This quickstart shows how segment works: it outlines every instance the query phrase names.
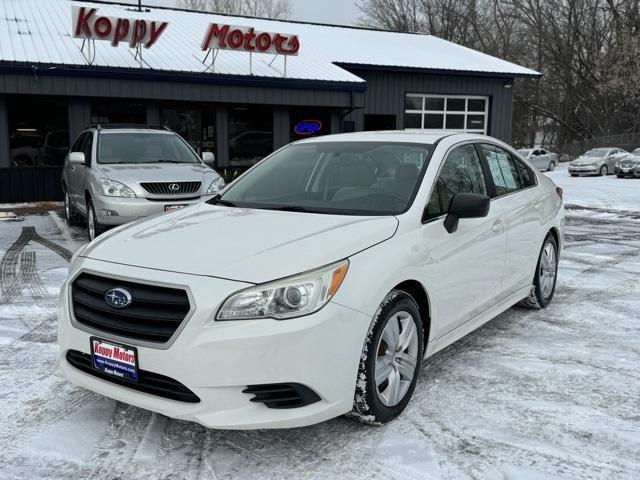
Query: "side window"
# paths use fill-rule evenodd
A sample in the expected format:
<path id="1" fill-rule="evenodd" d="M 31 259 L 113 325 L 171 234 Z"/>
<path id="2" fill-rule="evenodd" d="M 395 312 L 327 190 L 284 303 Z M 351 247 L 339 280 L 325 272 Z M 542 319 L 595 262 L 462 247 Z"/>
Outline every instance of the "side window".
<path id="1" fill-rule="evenodd" d="M 540 151 L 540 155 L 546 155 L 547 153 L 547 151 L 543 149 L 541 150 Z"/>
<path id="2" fill-rule="evenodd" d="M 468 144 L 456 148 L 449 153 L 442 167 L 431 194 L 427 207 L 427 219 L 435 218 L 447 213 L 451 201 L 457 193 L 474 193 L 487 195 L 487 189 L 481 163 L 473 144 Z"/>
<path id="3" fill-rule="evenodd" d="M 87 133 L 87 138 L 85 143 L 83 147 L 83 151 L 85 155 L 85 164 L 88 166 L 92 165 L 91 164 L 91 159 L 93 143 L 93 134 L 91 133 Z"/>
<path id="4" fill-rule="evenodd" d="M 532 171 L 522 162 L 516 159 L 507 151 L 494 145 L 482 144 L 481 148 L 485 156 L 496 190 L 497 197 L 503 195 L 535 185 L 535 177 Z"/>
<path id="5" fill-rule="evenodd" d="M 83 145 L 87 137 L 88 133 L 86 132 L 80 135 L 73 144 L 70 151 L 73 152 L 82 152 L 83 150 Z"/>

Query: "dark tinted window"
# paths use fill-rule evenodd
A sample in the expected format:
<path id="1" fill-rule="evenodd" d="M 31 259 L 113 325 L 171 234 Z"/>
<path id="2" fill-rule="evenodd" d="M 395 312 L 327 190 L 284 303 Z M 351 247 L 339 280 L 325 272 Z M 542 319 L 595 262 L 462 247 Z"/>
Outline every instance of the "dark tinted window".
<path id="1" fill-rule="evenodd" d="M 487 195 L 487 189 L 481 163 L 473 144 L 468 144 L 456 148 L 450 152 L 445 161 L 439 174 L 431 194 L 427 207 L 427 218 L 434 218 L 443 215 L 448 211 L 449 205 L 454 196 L 459 193 L 474 193 Z"/>
<path id="2" fill-rule="evenodd" d="M 90 166 L 91 162 L 93 145 L 93 134 L 89 132 L 86 135 L 86 141 L 85 141 L 83 146 L 83 150 L 85 157 L 85 164 Z"/>
<path id="3" fill-rule="evenodd" d="M 273 152 L 273 108 L 253 105 L 244 107 L 234 107 L 229 110 L 229 158 L 231 166 L 251 166 Z"/>
<path id="4" fill-rule="evenodd" d="M 73 144 L 71 148 L 71 152 L 83 152 L 83 146 L 89 132 L 85 132 L 80 135 Z"/>

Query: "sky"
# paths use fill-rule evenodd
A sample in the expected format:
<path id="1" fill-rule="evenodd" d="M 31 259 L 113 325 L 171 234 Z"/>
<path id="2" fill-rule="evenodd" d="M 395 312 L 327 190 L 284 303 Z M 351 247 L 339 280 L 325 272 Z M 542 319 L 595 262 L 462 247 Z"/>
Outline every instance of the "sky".
<path id="1" fill-rule="evenodd" d="M 354 24 L 360 16 L 360 12 L 356 6 L 355 1 L 345 0 L 323 0 L 319 1 L 307 0 L 290 0 L 292 8 L 292 19 L 295 20 L 346 25 Z M 178 0 L 143 0 L 143 5 L 177 6 Z M 117 3 L 128 3 L 137 4 L 137 0 L 117 0 Z"/>

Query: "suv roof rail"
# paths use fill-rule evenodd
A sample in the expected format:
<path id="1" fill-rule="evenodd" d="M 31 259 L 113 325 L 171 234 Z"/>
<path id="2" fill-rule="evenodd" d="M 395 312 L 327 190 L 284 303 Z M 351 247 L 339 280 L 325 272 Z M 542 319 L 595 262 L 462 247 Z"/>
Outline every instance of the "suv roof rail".
<path id="1" fill-rule="evenodd" d="M 117 129 L 123 129 L 127 128 L 134 129 L 140 129 L 159 130 L 172 131 L 168 126 L 164 125 L 163 126 L 157 125 L 138 124 L 128 123 L 108 123 L 104 124 L 94 124 L 87 128 L 94 128 L 98 130 Z"/>

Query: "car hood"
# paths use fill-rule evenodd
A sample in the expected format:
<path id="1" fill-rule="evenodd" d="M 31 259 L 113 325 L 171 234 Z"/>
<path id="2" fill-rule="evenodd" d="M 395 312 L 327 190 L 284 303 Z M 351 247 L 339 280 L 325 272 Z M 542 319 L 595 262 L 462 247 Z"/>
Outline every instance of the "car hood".
<path id="1" fill-rule="evenodd" d="M 103 261 L 189 274 L 204 275 L 252 283 L 261 283 L 295 274 L 323 266 L 347 257 L 392 237 L 397 229 L 398 221 L 395 217 L 360 217 L 221 207 L 203 203 L 183 210 L 141 221 L 103 235 L 86 247 L 81 256 Z"/>
<path id="2" fill-rule="evenodd" d="M 627 158 L 620 160 L 620 165 L 629 166 L 635 166 L 640 165 L 640 158 L 638 157 L 629 157 L 631 158 Z"/>
<path id="3" fill-rule="evenodd" d="M 569 163 L 572 165 L 581 165 L 590 164 L 602 161 L 607 157 L 580 157 Z"/>
<path id="4" fill-rule="evenodd" d="M 155 163 L 157 164 L 113 164 L 115 165 L 101 164 L 99 167 L 101 174 L 107 178 L 116 181 L 127 184 L 135 182 L 177 182 L 202 181 L 205 175 L 210 175 L 213 179 L 219 175 L 209 167 L 201 163 L 183 164 Z"/>

